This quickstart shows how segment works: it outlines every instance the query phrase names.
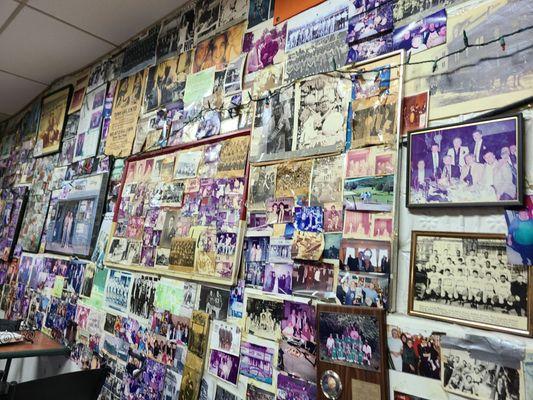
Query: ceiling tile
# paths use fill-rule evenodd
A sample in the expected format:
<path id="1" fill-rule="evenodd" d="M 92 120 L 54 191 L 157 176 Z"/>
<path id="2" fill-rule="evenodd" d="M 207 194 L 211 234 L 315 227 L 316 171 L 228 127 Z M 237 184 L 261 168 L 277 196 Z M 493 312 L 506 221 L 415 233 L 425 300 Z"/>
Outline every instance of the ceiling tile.
<path id="1" fill-rule="evenodd" d="M 14 1 L 10 0 L 4 0 L 0 2 L 0 27 L 2 26 L 12 13 L 17 7 L 18 5 L 19 4 Z"/>
<path id="2" fill-rule="evenodd" d="M 0 71 L 0 114 L 2 113 L 11 115 L 17 112 L 46 88 L 46 86 L 9 74 Z"/>
<path id="3" fill-rule="evenodd" d="M 122 43 L 149 25 L 186 3 L 187 0 L 159 0 L 155 2 L 143 0 L 67 0 L 29 0 L 28 4 L 43 11 L 59 18 L 118 45 Z"/>
<path id="4" fill-rule="evenodd" d="M 72 72 L 88 64 L 93 60 L 111 50 L 112 46 L 104 42 L 52 18 L 29 8 L 25 7 L 0 36 L 0 69 L 44 83 L 48 83 L 61 76 Z"/>

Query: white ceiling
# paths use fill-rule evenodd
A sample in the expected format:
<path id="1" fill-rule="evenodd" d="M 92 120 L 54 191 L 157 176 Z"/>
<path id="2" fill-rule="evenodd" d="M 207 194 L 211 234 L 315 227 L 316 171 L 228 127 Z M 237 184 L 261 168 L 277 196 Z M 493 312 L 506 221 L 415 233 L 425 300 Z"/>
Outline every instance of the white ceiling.
<path id="1" fill-rule="evenodd" d="M 12 115 L 20 110 L 57 78 L 73 72 L 89 64 L 95 59 L 116 48 L 140 31 L 184 4 L 188 0 L 159 0 L 155 2 L 140 0 L 0 0 L 0 120 L 5 115 Z"/>

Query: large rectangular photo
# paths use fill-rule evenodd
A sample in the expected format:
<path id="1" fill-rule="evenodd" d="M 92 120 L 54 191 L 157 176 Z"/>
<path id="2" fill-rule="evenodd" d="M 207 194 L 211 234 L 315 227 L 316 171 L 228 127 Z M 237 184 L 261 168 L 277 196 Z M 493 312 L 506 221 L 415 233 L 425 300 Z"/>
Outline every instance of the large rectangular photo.
<path id="1" fill-rule="evenodd" d="M 452 206 L 490 206 L 521 205 L 524 179 L 522 153 L 522 123 L 521 114 L 510 117 L 447 126 L 411 132 L 408 137 L 408 160 L 407 207 Z"/>
<path id="2" fill-rule="evenodd" d="M 504 235 L 490 234 L 413 231 L 412 236 L 410 289 L 409 294 L 409 314 L 483 328 L 530 336 L 530 299 L 528 293 L 528 283 L 532 275 L 527 266 L 509 264 L 506 253 L 506 241 Z"/>

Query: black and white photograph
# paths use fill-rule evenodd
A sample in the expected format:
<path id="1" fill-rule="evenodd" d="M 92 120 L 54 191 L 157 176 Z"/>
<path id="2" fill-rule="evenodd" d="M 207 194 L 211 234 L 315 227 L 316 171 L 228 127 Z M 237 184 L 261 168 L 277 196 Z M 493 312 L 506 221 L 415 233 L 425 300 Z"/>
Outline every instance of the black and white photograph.
<path id="1" fill-rule="evenodd" d="M 277 170 L 275 165 L 270 165 L 268 166 L 254 166 L 250 167 L 249 187 L 248 206 L 250 210 L 265 210 L 267 200 L 275 196 L 276 174 Z M 253 140 L 252 145 L 253 147 Z"/>
<path id="2" fill-rule="evenodd" d="M 215 394 L 215 398 L 218 400 L 237 400 L 237 397 L 231 392 L 218 385 L 217 384 Z"/>
<path id="3" fill-rule="evenodd" d="M 246 286 L 252 287 L 260 289 L 264 286 L 265 272 L 266 266 L 266 262 L 245 262 L 245 282 Z"/>
<path id="4" fill-rule="evenodd" d="M 441 382 L 445 391 L 465 397 L 478 400 L 519 400 L 521 391 L 520 383 L 521 379 L 519 369 L 506 366 L 498 361 L 499 355 L 492 354 L 476 348 L 476 356 L 468 349 L 460 349 L 455 346 L 449 347 L 443 344 L 441 354 L 443 365 L 441 377 Z"/>
<path id="5" fill-rule="evenodd" d="M 128 310 L 128 302 L 133 280 L 133 275 L 129 272 L 110 269 L 107 277 L 104 296 L 104 303 L 108 308 L 119 312 L 126 313 Z"/>
<path id="6" fill-rule="evenodd" d="M 342 171 L 345 157 L 341 156 L 331 156 L 318 158 L 314 160 L 311 180 L 310 201 L 310 206 L 323 206 L 325 209 L 326 203 L 338 203 L 342 202 L 343 181 Z M 333 224 L 330 228 L 323 226 L 326 231 L 331 231 L 337 227 Z M 326 215 L 324 215 L 324 224 L 326 224 Z"/>
<path id="7" fill-rule="evenodd" d="M 325 3 L 303 12 L 289 19 L 288 24 L 288 30 L 285 50 L 288 52 L 298 47 L 306 44 L 339 31 L 344 31 L 348 29 L 349 11 L 348 2 L 341 0 L 334 0 Z"/>
<path id="8" fill-rule="evenodd" d="M 250 153 L 251 161 L 260 161 L 270 159 L 282 158 L 293 149 L 294 111 L 294 96 L 295 92 L 293 86 L 280 92 L 275 92 L 267 99 L 261 100 L 255 103 L 255 113 L 252 134 L 252 141 Z"/>
<path id="9" fill-rule="evenodd" d="M 299 91 L 298 114 L 298 124 L 295 147 L 296 150 L 311 150 L 314 155 L 323 152 L 330 152 L 334 149 L 339 150 L 344 146 L 346 135 L 346 119 L 351 90 L 351 82 L 344 79 L 339 75 L 332 74 L 327 76 L 320 76 L 302 81 L 297 87 Z"/>
<path id="10" fill-rule="evenodd" d="M 230 291 L 226 289 L 202 285 L 200 291 L 198 309 L 204 311 L 212 317 L 212 319 L 225 321 L 227 319 Z"/>
<path id="11" fill-rule="evenodd" d="M 225 323 L 225 322 L 215 320 L 212 322 L 209 341 L 210 348 L 218 350 L 238 356 L 241 342 L 241 329 L 237 325 Z"/>
<path id="12" fill-rule="evenodd" d="M 253 297 L 248 297 L 246 304 L 246 326 L 247 332 L 257 336 L 269 339 L 278 338 L 281 333 L 281 322 L 283 318 L 284 308 L 283 302 L 279 301 Z"/>
<path id="13" fill-rule="evenodd" d="M 246 55 L 242 55 L 233 61 L 228 64 L 225 75 L 224 80 L 224 91 L 225 95 L 233 94 L 242 91 L 242 84 L 244 67 L 245 65 Z"/>
<path id="14" fill-rule="evenodd" d="M 287 62 L 285 74 L 285 81 L 291 82 L 305 77 L 331 71 L 344 65 L 347 58 L 348 48 L 346 45 L 346 31 L 342 31 L 316 40 L 311 44 L 306 45 L 287 53 Z"/>
<path id="15" fill-rule="evenodd" d="M 218 28 L 218 24 L 220 12 L 220 0 L 211 1 L 209 0 L 201 0 L 196 2 L 196 7 L 195 11 L 196 15 L 195 30 L 195 42 L 201 41 L 211 34 Z"/>
<path id="16" fill-rule="evenodd" d="M 528 284 L 531 274 L 527 266 L 509 265 L 507 258 L 505 235 L 487 234 L 413 231 L 412 246 L 410 296 L 410 314 L 497 330 L 523 334 L 529 334 L 529 314 Z"/>
<path id="17" fill-rule="evenodd" d="M 291 249 L 293 244 L 292 240 L 281 237 L 271 237 L 270 241 L 269 256 L 269 261 L 272 263 L 292 263 Z"/>
<path id="18" fill-rule="evenodd" d="M 146 320 L 150 319 L 154 309 L 155 292 L 159 278 L 151 275 L 139 275 L 134 276 L 130 300 L 129 309 L 129 313 Z"/>

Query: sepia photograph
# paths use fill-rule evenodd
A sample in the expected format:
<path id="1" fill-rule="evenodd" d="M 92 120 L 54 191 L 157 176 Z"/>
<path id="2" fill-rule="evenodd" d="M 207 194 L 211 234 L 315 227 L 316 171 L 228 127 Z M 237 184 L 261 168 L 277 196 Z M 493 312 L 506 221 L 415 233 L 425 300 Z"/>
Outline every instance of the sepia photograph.
<path id="1" fill-rule="evenodd" d="M 340 75 L 332 73 L 327 75 L 303 80 L 296 86 L 297 96 L 296 108 L 298 109 L 298 120 L 294 146 L 295 150 L 305 150 L 305 154 L 317 154 L 335 151 L 344 147 L 346 136 L 346 118 L 351 90 L 351 82 L 341 79 Z"/>
<path id="2" fill-rule="evenodd" d="M 341 155 L 337 156 L 331 156 L 318 158 L 314 160 L 311 180 L 310 199 L 310 206 L 324 206 L 328 203 L 334 203 L 341 202 L 342 197 L 343 183 L 342 168 L 343 170 L 344 157 Z"/>
<path id="3" fill-rule="evenodd" d="M 325 245 L 324 240 L 324 235 L 321 233 L 300 231 L 296 230 L 293 237 L 292 245 L 290 255 L 293 259 L 308 260 L 320 260 Z"/>
<path id="4" fill-rule="evenodd" d="M 530 334 L 530 300 L 528 296 L 528 285 L 531 273 L 527 266 L 519 265 L 510 265 L 507 260 L 505 235 L 489 234 L 412 231 L 411 274 L 409 301 L 409 314 L 495 330 L 525 335 Z"/>
<path id="5" fill-rule="evenodd" d="M 274 300 L 268 300 L 261 298 L 252 297 L 248 296 L 246 304 L 246 328 L 248 333 L 268 339 L 277 338 L 281 336 L 281 321 L 283 318 L 284 307 L 283 302 Z"/>

